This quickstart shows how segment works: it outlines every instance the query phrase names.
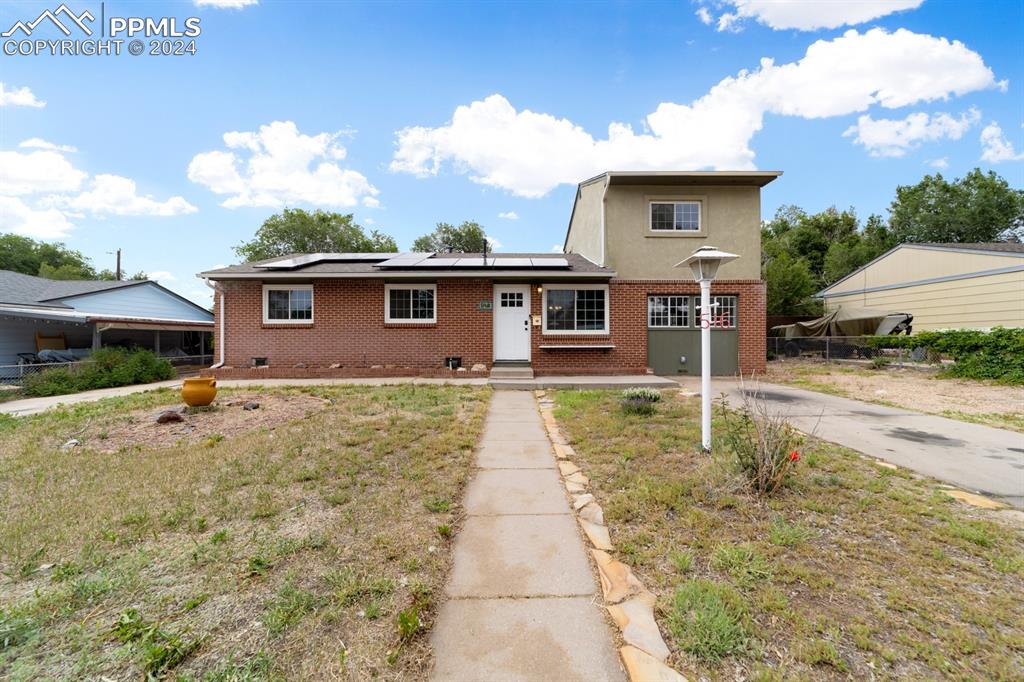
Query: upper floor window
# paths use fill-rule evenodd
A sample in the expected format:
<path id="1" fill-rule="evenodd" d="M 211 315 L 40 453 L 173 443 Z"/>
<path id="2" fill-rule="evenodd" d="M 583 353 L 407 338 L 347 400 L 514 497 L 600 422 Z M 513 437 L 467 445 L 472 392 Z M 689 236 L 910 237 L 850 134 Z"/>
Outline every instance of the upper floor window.
<path id="1" fill-rule="evenodd" d="M 545 314 L 544 314 L 543 333 L 603 334 L 608 332 L 609 321 L 608 298 L 608 289 L 606 285 L 545 285 L 543 289 Z"/>
<path id="2" fill-rule="evenodd" d="M 654 231 L 684 231 L 699 232 L 701 228 L 701 201 L 650 201 L 650 229 Z"/>
<path id="3" fill-rule="evenodd" d="M 385 300 L 385 321 L 389 323 L 436 323 L 436 284 L 418 284 L 416 285 L 386 285 Z"/>
<path id="4" fill-rule="evenodd" d="M 263 320 L 265 324 L 313 323 L 313 285 L 263 285 Z"/>

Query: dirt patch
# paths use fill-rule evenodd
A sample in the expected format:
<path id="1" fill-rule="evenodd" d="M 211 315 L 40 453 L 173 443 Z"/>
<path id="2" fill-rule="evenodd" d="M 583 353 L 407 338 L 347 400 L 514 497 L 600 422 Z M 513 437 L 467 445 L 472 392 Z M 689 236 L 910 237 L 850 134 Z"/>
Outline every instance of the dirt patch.
<path id="1" fill-rule="evenodd" d="M 203 408 L 188 408 L 181 405 L 173 405 L 135 410 L 117 419 L 90 425 L 79 439 L 86 445 L 104 452 L 115 452 L 123 448 L 138 446 L 153 447 L 171 447 L 179 445 L 220 440 L 259 429 L 272 429 L 281 424 L 304 417 L 311 413 L 322 409 L 329 404 L 329 400 L 306 394 L 270 394 L 253 393 L 232 395 Z M 181 421 L 158 424 L 156 418 L 161 412 L 183 408 Z M 256 409 L 245 409 L 246 404 L 259 404 Z"/>
<path id="2" fill-rule="evenodd" d="M 858 368 L 842 368 L 813 363 L 787 361 L 768 364 L 765 381 L 783 383 L 819 390 L 815 383 L 831 388 L 826 392 L 909 409 L 936 414 L 942 414 L 952 411 L 970 415 L 985 415 L 996 414 L 1019 415 L 1024 413 L 1024 387 L 998 385 L 975 381 L 934 377 L 914 370 L 898 369 L 874 370 Z"/>

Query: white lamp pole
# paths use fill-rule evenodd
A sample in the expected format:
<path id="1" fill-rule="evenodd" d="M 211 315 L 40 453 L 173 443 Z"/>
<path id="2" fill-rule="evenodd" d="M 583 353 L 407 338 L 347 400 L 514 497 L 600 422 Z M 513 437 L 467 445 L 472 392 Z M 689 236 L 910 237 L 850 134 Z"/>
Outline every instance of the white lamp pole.
<path id="1" fill-rule="evenodd" d="M 680 262 L 677 266 L 688 265 L 691 269 L 694 279 L 699 282 L 701 295 L 700 313 L 701 337 L 701 390 L 702 412 L 701 431 L 703 452 L 710 452 L 711 448 L 711 327 L 713 323 L 710 295 L 711 283 L 714 279 L 721 264 L 739 258 L 736 254 L 721 251 L 711 245 L 698 248 L 692 255 Z"/>

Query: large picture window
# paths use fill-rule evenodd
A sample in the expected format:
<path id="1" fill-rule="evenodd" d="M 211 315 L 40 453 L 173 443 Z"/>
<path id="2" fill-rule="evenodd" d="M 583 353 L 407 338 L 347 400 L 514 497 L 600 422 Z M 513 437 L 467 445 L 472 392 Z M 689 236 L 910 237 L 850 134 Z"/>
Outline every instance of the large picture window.
<path id="1" fill-rule="evenodd" d="M 648 299 L 648 327 L 653 328 L 684 328 L 689 327 L 689 297 L 673 295 L 650 295 Z"/>
<path id="2" fill-rule="evenodd" d="M 578 285 L 571 287 L 563 285 L 545 285 L 544 290 L 544 333 L 597 334 L 607 333 L 609 324 L 608 289 L 606 285 Z"/>
<path id="3" fill-rule="evenodd" d="M 264 285 L 263 290 L 263 321 L 267 324 L 309 324 L 313 322 L 313 285 Z"/>
<path id="4" fill-rule="evenodd" d="M 693 200 L 687 201 L 651 201 L 650 206 L 650 230 L 655 231 L 670 231 L 699 232 L 701 228 L 701 202 Z"/>
<path id="5" fill-rule="evenodd" d="M 386 285 L 385 298 L 385 320 L 389 323 L 436 323 L 436 286 L 432 284 L 419 284 L 417 285 Z"/>

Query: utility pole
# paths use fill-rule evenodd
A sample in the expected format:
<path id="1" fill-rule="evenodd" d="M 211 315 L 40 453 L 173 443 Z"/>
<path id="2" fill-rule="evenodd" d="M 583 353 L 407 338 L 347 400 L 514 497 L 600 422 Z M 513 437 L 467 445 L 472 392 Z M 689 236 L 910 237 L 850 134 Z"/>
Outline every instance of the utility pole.
<path id="1" fill-rule="evenodd" d="M 116 281 L 122 281 L 121 255 L 121 248 L 118 248 L 116 252 L 116 266 L 115 275 Z"/>

